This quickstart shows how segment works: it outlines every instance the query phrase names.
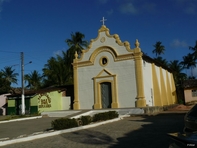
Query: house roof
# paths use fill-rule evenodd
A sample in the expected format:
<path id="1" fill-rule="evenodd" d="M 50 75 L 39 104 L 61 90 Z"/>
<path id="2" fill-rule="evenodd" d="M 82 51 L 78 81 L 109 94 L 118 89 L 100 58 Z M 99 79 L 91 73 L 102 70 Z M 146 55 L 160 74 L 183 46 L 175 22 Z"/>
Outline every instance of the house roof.
<path id="1" fill-rule="evenodd" d="M 168 72 L 172 72 L 174 71 L 163 64 L 152 58 L 144 54 L 142 55 L 142 59 L 146 61 L 146 62 L 153 63 L 158 66 L 163 68 L 164 69 L 170 71 Z"/>
<path id="2" fill-rule="evenodd" d="M 48 87 L 43 89 L 37 90 L 25 90 L 25 95 L 28 96 L 32 96 L 36 94 L 45 93 L 55 91 L 61 91 L 59 92 L 64 91 L 65 91 L 70 88 L 74 86 L 72 85 L 66 85 L 64 86 L 56 86 Z M 21 90 L 15 93 L 16 94 L 7 95 L 8 99 L 10 97 L 20 97 L 22 93 L 21 94 Z"/>
<path id="3" fill-rule="evenodd" d="M 197 87 L 197 80 L 195 79 L 188 79 L 190 80 L 185 80 L 183 83 L 183 87 L 186 88 L 192 88 Z"/>

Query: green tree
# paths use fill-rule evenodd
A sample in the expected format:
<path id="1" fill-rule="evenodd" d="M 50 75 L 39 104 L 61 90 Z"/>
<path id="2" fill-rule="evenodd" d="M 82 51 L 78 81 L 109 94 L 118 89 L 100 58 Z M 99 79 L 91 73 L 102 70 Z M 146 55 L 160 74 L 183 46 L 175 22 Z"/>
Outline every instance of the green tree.
<path id="1" fill-rule="evenodd" d="M 5 77 L 4 79 L 3 76 L 3 75 L 1 71 L 0 72 L 0 94 L 2 94 L 10 92 L 10 82 L 6 81 Z"/>
<path id="2" fill-rule="evenodd" d="M 172 60 L 174 61 L 170 61 L 168 66 L 171 70 L 172 68 L 173 73 L 172 71 L 174 78 L 176 87 L 177 86 L 182 85 L 182 82 L 187 79 L 187 75 L 184 73 L 181 72 L 185 69 L 184 68 L 183 65 L 177 60 Z"/>
<path id="3" fill-rule="evenodd" d="M 156 45 L 153 45 L 154 49 L 152 52 L 156 54 L 156 58 L 158 55 L 164 54 L 165 48 L 162 44 L 162 42 L 158 41 L 154 44 Z"/>
<path id="4" fill-rule="evenodd" d="M 27 87 L 31 89 L 37 90 L 38 89 L 42 86 L 42 81 L 43 77 L 40 75 L 38 71 L 35 70 L 29 74 L 26 74 L 24 77 L 25 82 L 29 82 L 28 83 Z"/>
<path id="5" fill-rule="evenodd" d="M 65 85 L 69 83 L 73 83 L 71 81 L 71 73 L 67 64 L 66 65 L 67 53 L 66 55 L 63 51 L 63 57 L 59 55 L 58 54 L 56 58 L 52 57 L 47 61 L 47 64 L 45 64 L 43 69 L 44 81 L 45 86 L 55 85 L 62 86 L 60 85 Z"/>
<path id="6" fill-rule="evenodd" d="M 79 32 L 75 32 L 75 34 L 73 33 L 71 33 L 71 39 L 66 39 L 65 41 L 69 47 L 68 51 L 74 56 L 75 51 L 77 51 L 78 55 L 81 55 L 82 51 L 82 49 L 87 48 L 88 44 L 88 42 L 83 40 L 85 37 L 85 35 Z"/>
<path id="7" fill-rule="evenodd" d="M 165 58 L 164 60 L 161 56 L 159 56 L 156 58 L 153 59 L 155 60 L 161 64 L 167 67 L 168 67 L 168 62 Z"/>
<path id="8" fill-rule="evenodd" d="M 81 54 L 83 49 L 88 47 L 88 42 L 84 40 L 85 36 L 85 35 L 79 32 L 74 32 L 76 33 L 71 33 L 71 39 L 66 39 L 65 41 L 69 47 L 69 49 L 67 51 L 66 56 L 67 64 L 70 68 L 71 72 L 72 71 L 72 67 L 71 63 L 73 62 L 75 51 L 77 51 L 79 57 L 81 57 Z"/>
<path id="9" fill-rule="evenodd" d="M 13 70 L 11 66 L 7 66 L 6 68 L 5 66 L 3 70 L 1 70 L 2 74 L 2 76 L 5 80 L 9 82 L 11 86 L 12 83 L 17 84 L 17 79 L 18 73 L 15 73 L 15 72 L 14 68 Z"/>
<path id="10" fill-rule="evenodd" d="M 193 77 L 193 68 L 196 67 L 196 62 L 197 64 L 196 59 L 196 58 L 193 54 L 189 53 L 188 54 L 187 56 L 183 56 L 183 61 L 180 63 L 185 67 L 183 68 L 190 69 L 191 69 L 191 77 Z"/>
<path id="11" fill-rule="evenodd" d="M 174 61 L 170 61 L 168 66 L 172 71 L 175 83 L 177 96 L 178 97 L 178 101 L 179 103 L 184 102 L 184 89 L 182 83 L 183 85 L 183 81 L 187 79 L 187 75 L 186 74 L 182 72 L 184 68 L 182 64 L 182 63 L 177 60 L 172 60 Z"/>
<path id="12" fill-rule="evenodd" d="M 195 57 L 196 59 L 197 57 L 197 42 L 196 40 L 194 47 L 190 46 L 189 45 L 189 49 L 193 51 L 193 53 L 192 53 Z"/>

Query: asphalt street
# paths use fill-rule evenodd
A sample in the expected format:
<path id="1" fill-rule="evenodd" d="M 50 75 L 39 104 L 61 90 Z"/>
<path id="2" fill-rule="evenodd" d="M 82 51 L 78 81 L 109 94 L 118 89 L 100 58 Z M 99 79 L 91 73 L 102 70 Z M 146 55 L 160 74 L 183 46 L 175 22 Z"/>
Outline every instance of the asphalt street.
<path id="1" fill-rule="evenodd" d="M 122 120 L 111 123 L 106 124 L 96 127 L 69 133 L 53 136 L 31 141 L 3 146 L 3 148 L 58 148 L 105 148 L 164 148 L 168 148 L 173 141 L 167 136 L 167 133 L 182 132 L 184 125 L 183 118 L 186 113 L 180 112 L 174 113 L 170 112 L 168 113 L 163 113 L 153 116 L 134 116 L 125 118 Z M 4 127 L 9 132 L 6 136 L 10 136 L 11 133 L 15 131 L 9 127 L 12 126 L 20 130 L 18 135 L 22 134 L 21 130 L 22 131 L 25 133 L 38 131 L 45 130 L 50 127 L 51 118 L 44 118 L 40 119 L 37 119 L 26 121 L 15 122 L 11 123 L 7 123 Z M 29 124 L 29 128 L 28 130 L 24 128 L 24 132 L 22 129 L 24 127 L 28 126 L 24 124 Z M 4 133 L 0 132 L 0 137 L 5 137 L 5 131 Z M 17 135 L 17 132 L 15 134 Z"/>

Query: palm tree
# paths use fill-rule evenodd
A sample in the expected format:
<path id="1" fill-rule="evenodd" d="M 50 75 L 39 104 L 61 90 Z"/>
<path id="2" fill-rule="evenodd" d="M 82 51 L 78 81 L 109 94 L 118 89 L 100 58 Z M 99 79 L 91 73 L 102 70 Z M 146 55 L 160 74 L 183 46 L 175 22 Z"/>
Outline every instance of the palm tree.
<path id="1" fill-rule="evenodd" d="M 161 56 L 159 56 L 156 58 L 153 59 L 155 60 L 161 64 L 167 67 L 168 67 L 168 62 L 165 58 L 164 60 Z"/>
<path id="2" fill-rule="evenodd" d="M 69 47 L 69 50 L 68 48 L 66 55 L 67 53 L 67 57 L 68 63 L 71 69 L 72 69 L 72 67 L 71 63 L 73 62 L 75 51 L 77 51 L 79 57 L 80 57 L 83 49 L 88 47 L 88 42 L 83 40 L 85 37 L 85 35 L 79 32 L 75 32 L 75 34 L 73 33 L 71 33 L 71 39 L 66 39 L 65 41 Z"/>
<path id="3" fill-rule="evenodd" d="M 195 45 L 194 47 L 190 46 L 189 45 L 189 49 L 193 51 L 193 53 L 192 53 L 195 57 L 196 59 L 197 57 L 197 42 L 196 40 Z"/>
<path id="4" fill-rule="evenodd" d="M 66 58 L 68 57 L 62 57 L 58 55 L 57 56 L 56 58 L 52 57 L 48 60 L 43 69 L 43 74 L 45 79 L 44 80 L 45 86 L 56 85 L 60 86 L 63 85 L 70 83 L 71 79 L 71 71 L 70 73 L 69 68 L 66 63 Z M 63 55 L 67 56 L 66 55 L 65 52 Z"/>
<path id="5" fill-rule="evenodd" d="M 152 52 L 156 54 L 156 56 L 163 54 L 164 54 L 165 48 L 162 44 L 162 42 L 158 41 L 157 41 L 155 45 L 152 46 L 155 48 Z"/>
<path id="6" fill-rule="evenodd" d="M 42 79 L 43 77 L 38 73 L 39 72 L 35 70 L 29 74 L 26 74 L 24 77 L 25 81 L 28 82 L 27 88 L 28 86 L 31 90 L 32 89 L 36 90 L 40 88 L 42 84 Z"/>
<path id="7" fill-rule="evenodd" d="M 18 73 L 15 73 L 15 72 L 14 68 L 13 70 L 11 66 L 6 66 L 8 67 L 4 67 L 4 69 L 0 72 L 2 72 L 2 76 L 5 80 L 9 82 L 11 86 L 11 83 L 17 84 L 17 79 Z"/>
<path id="8" fill-rule="evenodd" d="M 189 53 L 188 55 L 183 57 L 183 61 L 181 63 L 184 67 L 185 68 L 190 69 L 191 67 L 191 77 L 193 77 L 193 68 L 196 67 L 197 61 L 196 63 L 196 58 L 193 54 Z"/>
<path id="9" fill-rule="evenodd" d="M 187 75 L 184 73 L 182 73 L 182 72 L 184 68 L 182 64 L 177 60 L 173 60 L 175 61 L 170 61 L 168 65 L 169 68 L 172 69 L 173 73 L 172 71 L 174 77 L 176 86 L 181 85 L 183 81 L 187 79 Z"/>
<path id="10" fill-rule="evenodd" d="M 88 44 L 88 42 L 83 40 L 85 37 L 85 35 L 79 32 L 75 32 L 75 34 L 73 33 L 71 33 L 71 39 L 66 39 L 65 41 L 69 47 L 69 49 L 71 52 L 72 50 L 73 56 L 76 50 L 79 56 L 80 55 L 82 51 L 80 51 L 84 48 L 87 48 Z"/>
<path id="11" fill-rule="evenodd" d="M 3 74 L 0 70 L 0 94 L 8 93 L 10 90 L 10 82 L 6 81 L 6 80 L 7 79 L 3 78 Z"/>
<path id="12" fill-rule="evenodd" d="M 175 83 L 177 96 L 178 98 L 178 102 L 184 102 L 184 89 L 182 83 L 183 85 L 183 81 L 187 79 L 187 75 L 184 73 L 182 73 L 182 72 L 184 68 L 182 64 L 177 60 L 173 60 L 175 61 L 170 61 L 168 66 L 172 71 Z"/>
<path id="13" fill-rule="evenodd" d="M 78 57 L 81 57 L 81 54 L 83 49 L 88 47 L 88 42 L 82 39 L 86 38 L 85 37 L 85 35 L 79 32 L 74 32 L 76 33 L 71 33 L 71 39 L 66 39 L 65 41 L 69 47 L 69 48 L 66 53 L 64 52 L 63 51 L 63 56 L 64 60 L 66 63 L 67 67 L 67 71 L 71 80 L 72 81 L 73 69 L 72 65 L 74 57 L 75 51 L 77 51 L 78 55 Z"/>

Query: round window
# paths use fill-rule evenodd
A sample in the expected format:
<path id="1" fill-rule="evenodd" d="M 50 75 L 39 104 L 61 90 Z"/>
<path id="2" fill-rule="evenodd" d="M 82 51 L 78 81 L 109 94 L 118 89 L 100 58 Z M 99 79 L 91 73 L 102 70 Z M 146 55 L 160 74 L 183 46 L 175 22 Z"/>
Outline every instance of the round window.
<path id="1" fill-rule="evenodd" d="M 107 63 L 107 58 L 102 58 L 102 65 L 106 65 Z"/>

